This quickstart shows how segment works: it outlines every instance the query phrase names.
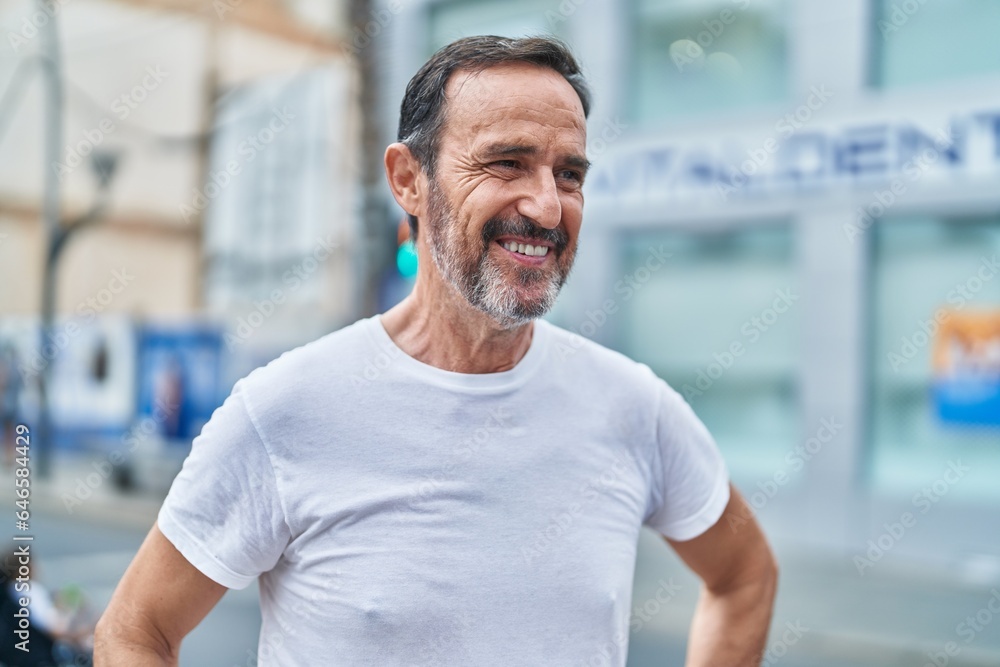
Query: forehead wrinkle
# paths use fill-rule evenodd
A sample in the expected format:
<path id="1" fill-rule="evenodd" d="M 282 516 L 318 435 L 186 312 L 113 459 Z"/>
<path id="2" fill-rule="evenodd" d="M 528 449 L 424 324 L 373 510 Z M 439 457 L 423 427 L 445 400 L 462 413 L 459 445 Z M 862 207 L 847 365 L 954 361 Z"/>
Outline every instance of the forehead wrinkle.
<path id="1" fill-rule="evenodd" d="M 491 126 L 500 121 L 522 121 L 570 129 L 583 129 L 585 125 L 574 111 L 535 96 L 523 95 L 515 99 L 525 99 L 527 103 L 519 103 L 509 98 L 498 104 L 491 104 L 489 100 L 480 99 L 474 108 L 466 108 L 455 114 L 455 118 L 470 117 L 474 119 L 470 127 L 473 130 L 483 126 Z"/>
<path id="2" fill-rule="evenodd" d="M 497 114 L 512 111 L 519 111 L 532 115 L 544 116 L 555 112 L 577 120 L 583 116 L 578 100 L 570 95 L 575 95 L 567 82 L 563 87 L 561 83 L 552 88 L 544 88 L 533 92 L 497 91 L 494 87 L 467 91 L 464 97 L 466 101 L 466 112 L 491 113 Z"/>
<path id="3" fill-rule="evenodd" d="M 483 135 L 478 135 L 470 139 L 466 144 L 470 153 L 478 157 L 494 157 L 513 156 L 536 157 L 551 152 L 555 153 L 558 160 L 564 160 L 571 161 L 576 157 L 583 159 L 583 154 L 571 147 L 564 145 L 562 137 L 558 136 L 542 139 L 537 134 L 519 133 L 514 135 L 490 133 Z"/>
<path id="4" fill-rule="evenodd" d="M 537 146 L 541 143 L 547 145 L 558 142 L 581 143 L 581 150 L 586 140 L 586 127 L 573 122 L 554 125 L 551 116 L 543 116 L 536 118 L 514 117 L 505 114 L 498 119 L 484 116 L 480 113 L 467 128 L 468 135 L 465 143 L 481 152 L 487 147 L 504 145 L 511 146 Z"/>

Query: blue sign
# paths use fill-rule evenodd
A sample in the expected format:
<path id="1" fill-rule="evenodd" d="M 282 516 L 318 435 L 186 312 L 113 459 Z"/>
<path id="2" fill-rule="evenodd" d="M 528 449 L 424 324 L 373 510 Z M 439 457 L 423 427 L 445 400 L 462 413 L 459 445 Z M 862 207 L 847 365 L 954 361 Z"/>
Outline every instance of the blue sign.
<path id="1" fill-rule="evenodd" d="M 976 425 L 1000 426 L 1000 377 L 967 378 L 936 382 L 934 388 L 934 395 L 939 417 L 945 423 Z"/>
<path id="2" fill-rule="evenodd" d="M 221 386 L 222 332 L 216 329 L 195 327 L 175 328 L 144 326 L 139 329 L 138 398 L 137 410 L 140 418 L 149 417 L 155 422 L 160 436 L 169 441 L 189 442 L 200 433 L 201 429 L 224 399 L 227 390 Z"/>

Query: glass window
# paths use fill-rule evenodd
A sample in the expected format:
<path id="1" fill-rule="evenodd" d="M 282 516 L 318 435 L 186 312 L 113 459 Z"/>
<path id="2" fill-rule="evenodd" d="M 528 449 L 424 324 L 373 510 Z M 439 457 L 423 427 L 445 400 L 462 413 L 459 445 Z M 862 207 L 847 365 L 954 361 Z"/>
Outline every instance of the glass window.
<path id="1" fill-rule="evenodd" d="M 686 398 L 714 435 L 737 482 L 751 485 L 786 468 L 785 455 L 793 449 L 800 435 L 796 371 L 796 301 L 798 297 L 793 260 L 793 236 L 788 225 L 758 227 L 715 233 L 669 231 L 636 235 L 625 241 L 621 270 L 622 280 L 615 290 L 622 307 L 619 348 L 629 356 L 646 364 Z M 671 253 L 665 265 L 653 271 L 645 269 L 652 250 Z"/>
<path id="2" fill-rule="evenodd" d="M 1000 218 L 951 221 L 925 218 L 897 218 L 874 228 L 872 313 L 873 341 L 870 368 L 872 383 L 870 426 L 871 481 L 876 490 L 908 499 L 943 476 L 951 461 L 960 460 L 974 471 L 949 490 L 949 494 L 974 499 L 1000 499 L 1000 347 L 1000 269 L 996 264 L 1000 249 Z M 956 377 L 956 352 L 975 361 L 978 370 Z M 977 404 L 986 408 L 976 413 Z"/>
<path id="3" fill-rule="evenodd" d="M 635 46 L 631 88 L 632 117 L 638 122 L 780 102 L 786 98 L 788 82 L 786 44 L 787 9 L 781 0 L 636 0 L 634 22 Z"/>
<path id="4" fill-rule="evenodd" d="M 997 36 L 1000 31 L 1000 3 L 988 0 L 952 0 L 948 2 L 901 2 L 897 0 L 877 0 L 875 14 L 874 47 L 875 59 L 874 83 L 885 88 L 975 76 L 1000 71 L 1000 50 L 997 46 Z"/>
<path id="5" fill-rule="evenodd" d="M 334 159 L 331 131 L 333 72 L 321 68 L 290 76 L 257 82 L 232 91 L 226 98 L 213 133 L 209 174 L 187 208 L 180 211 L 186 218 L 207 205 L 205 217 L 205 249 L 207 256 L 206 299 L 212 309 L 223 309 L 270 296 L 275 289 L 287 290 L 289 302 L 310 303 L 323 297 L 321 272 L 313 272 L 302 278 L 301 289 L 288 289 L 287 272 L 301 269 L 302 262 L 312 263 L 318 239 L 329 234 L 332 202 L 337 198 L 329 192 Z"/>
<path id="6" fill-rule="evenodd" d="M 545 34 L 554 34 L 562 38 L 567 21 L 559 9 L 559 2 L 551 0 L 483 0 L 474 2 L 445 2 L 434 5 L 431 10 L 430 19 L 431 27 L 430 31 L 431 41 L 428 54 L 459 38 L 475 35 L 486 34 L 515 37 Z"/>

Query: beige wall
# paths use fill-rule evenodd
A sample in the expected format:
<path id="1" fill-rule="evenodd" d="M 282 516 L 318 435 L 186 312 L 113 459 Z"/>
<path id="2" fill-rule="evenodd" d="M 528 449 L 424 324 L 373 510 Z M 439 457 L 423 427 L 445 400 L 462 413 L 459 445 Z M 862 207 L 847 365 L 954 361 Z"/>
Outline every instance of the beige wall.
<path id="1" fill-rule="evenodd" d="M 58 278 L 58 308 L 60 312 L 79 314 L 82 309 L 92 308 L 99 313 L 126 313 L 137 316 L 173 316 L 191 313 L 199 290 L 199 254 L 193 250 L 190 237 L 170 231 L 139 230 L 122 227 L 96 227 L 85 231 L 72 240 L 64 254 Z"/>
<path id="2" fill-rule="evenodd" d="M 0 315 L 11 314 L 27 315 L 39 312 L 41 303 L 42 261 L 41 227 L 37 222 L 23 217 L 23 215 L 0 212 Z"/>
<path id="3" fill-rule="evenodd" d="M 331 42 L 296 43 L 287 21 L 271 36 L 240 21 L 239 6 L 220 20 L 210 1 L 194 12 L 163 9 L 170 2 L 66 0 L 59 10 L 65 77 L 65 127 L 61 160 L 69 169 L 62 180 L 62 202 L 65 218 L 86 210 L 93 201 L 96 184 L 87 162 L 72 166 L 73 156 L 96 147 L 120 154 L 107 219 L 74 239 L 64 254 L 59 274 L 58 312 L 68 314 L 106 287 L 114 271 L 126 266 L 136 280 L 113 299 L 106 310 L 154 317 L 199 314 L 202 307 L 202 239 L 198 222 L 186 223 L 179 211 L 201 184 L 201 156 L 197 139 L 208 119 L 206 86 L 214 60 L 220 89 L 266 76 L 293 72 L 335 59 L 349 72 L 351 65 Z M 40 306 L 42 251 L 40 214 L 44 168 L 44 105 L 42 79 L 35 76 L 0 142 L 0 236 L 0 314 L 37 314 Z M 332 34 L 346 33 L 330 25 L 343 20 L 342 3 L 301 0 L 294 5 L 299 16 L 312 17 Z M 13 59 L 7 43 L 0 44 L 0 90 L 5 88 L 19 62 L 25 62 L 45 44 L 39 35 L 21 44 Z M 0 19 L 3 29 L 21 31 L 22 19 L 34 10 L 34 2 L 0 0 Z M 344 276 L 348 253 L 327 271 L 338 282 L 324 311 L 340 313 L 347 299 Z M 337 237 L 346 239 L 353 225 L 343 222 Z M 354 207 L 346 193 L 342 210 L 350 217 Z M 353 146 L 353 140 L 345 136 L 342 145 Z"/>

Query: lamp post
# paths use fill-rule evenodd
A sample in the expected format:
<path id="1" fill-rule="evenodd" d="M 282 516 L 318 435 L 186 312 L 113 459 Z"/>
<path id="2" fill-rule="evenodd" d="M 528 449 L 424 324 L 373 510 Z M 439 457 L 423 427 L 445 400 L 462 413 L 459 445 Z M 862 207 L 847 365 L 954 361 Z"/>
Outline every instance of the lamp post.
<path id="1" fill-rule="evenodd" d="M 90 166 L 97 179 L 97 189 L 94 202 L 89 210 L 77 218 L 56 225 L 54 232 L 48 238 L 43 277 L 41 322 L 40 333 L 42 351 L 49 345 L 57 349 L 51 335 L 55 316 L 57 268 L 59 260 L 70 239 L 82 230 L 94 224 L 102 218 L 108 207 L 110 186 L 117 164 L 117 155 L 109 152 L 95 151 L 91 155 Z M 50 473 L 52 441 L 52 429 L 48 390 L 51 378 L 50 372 L 55 355 L 42 355 L 47 358 L 38 377 L 39 401 L 39 416 L 36 463 L 38 476 L 45 479 Z"/>

